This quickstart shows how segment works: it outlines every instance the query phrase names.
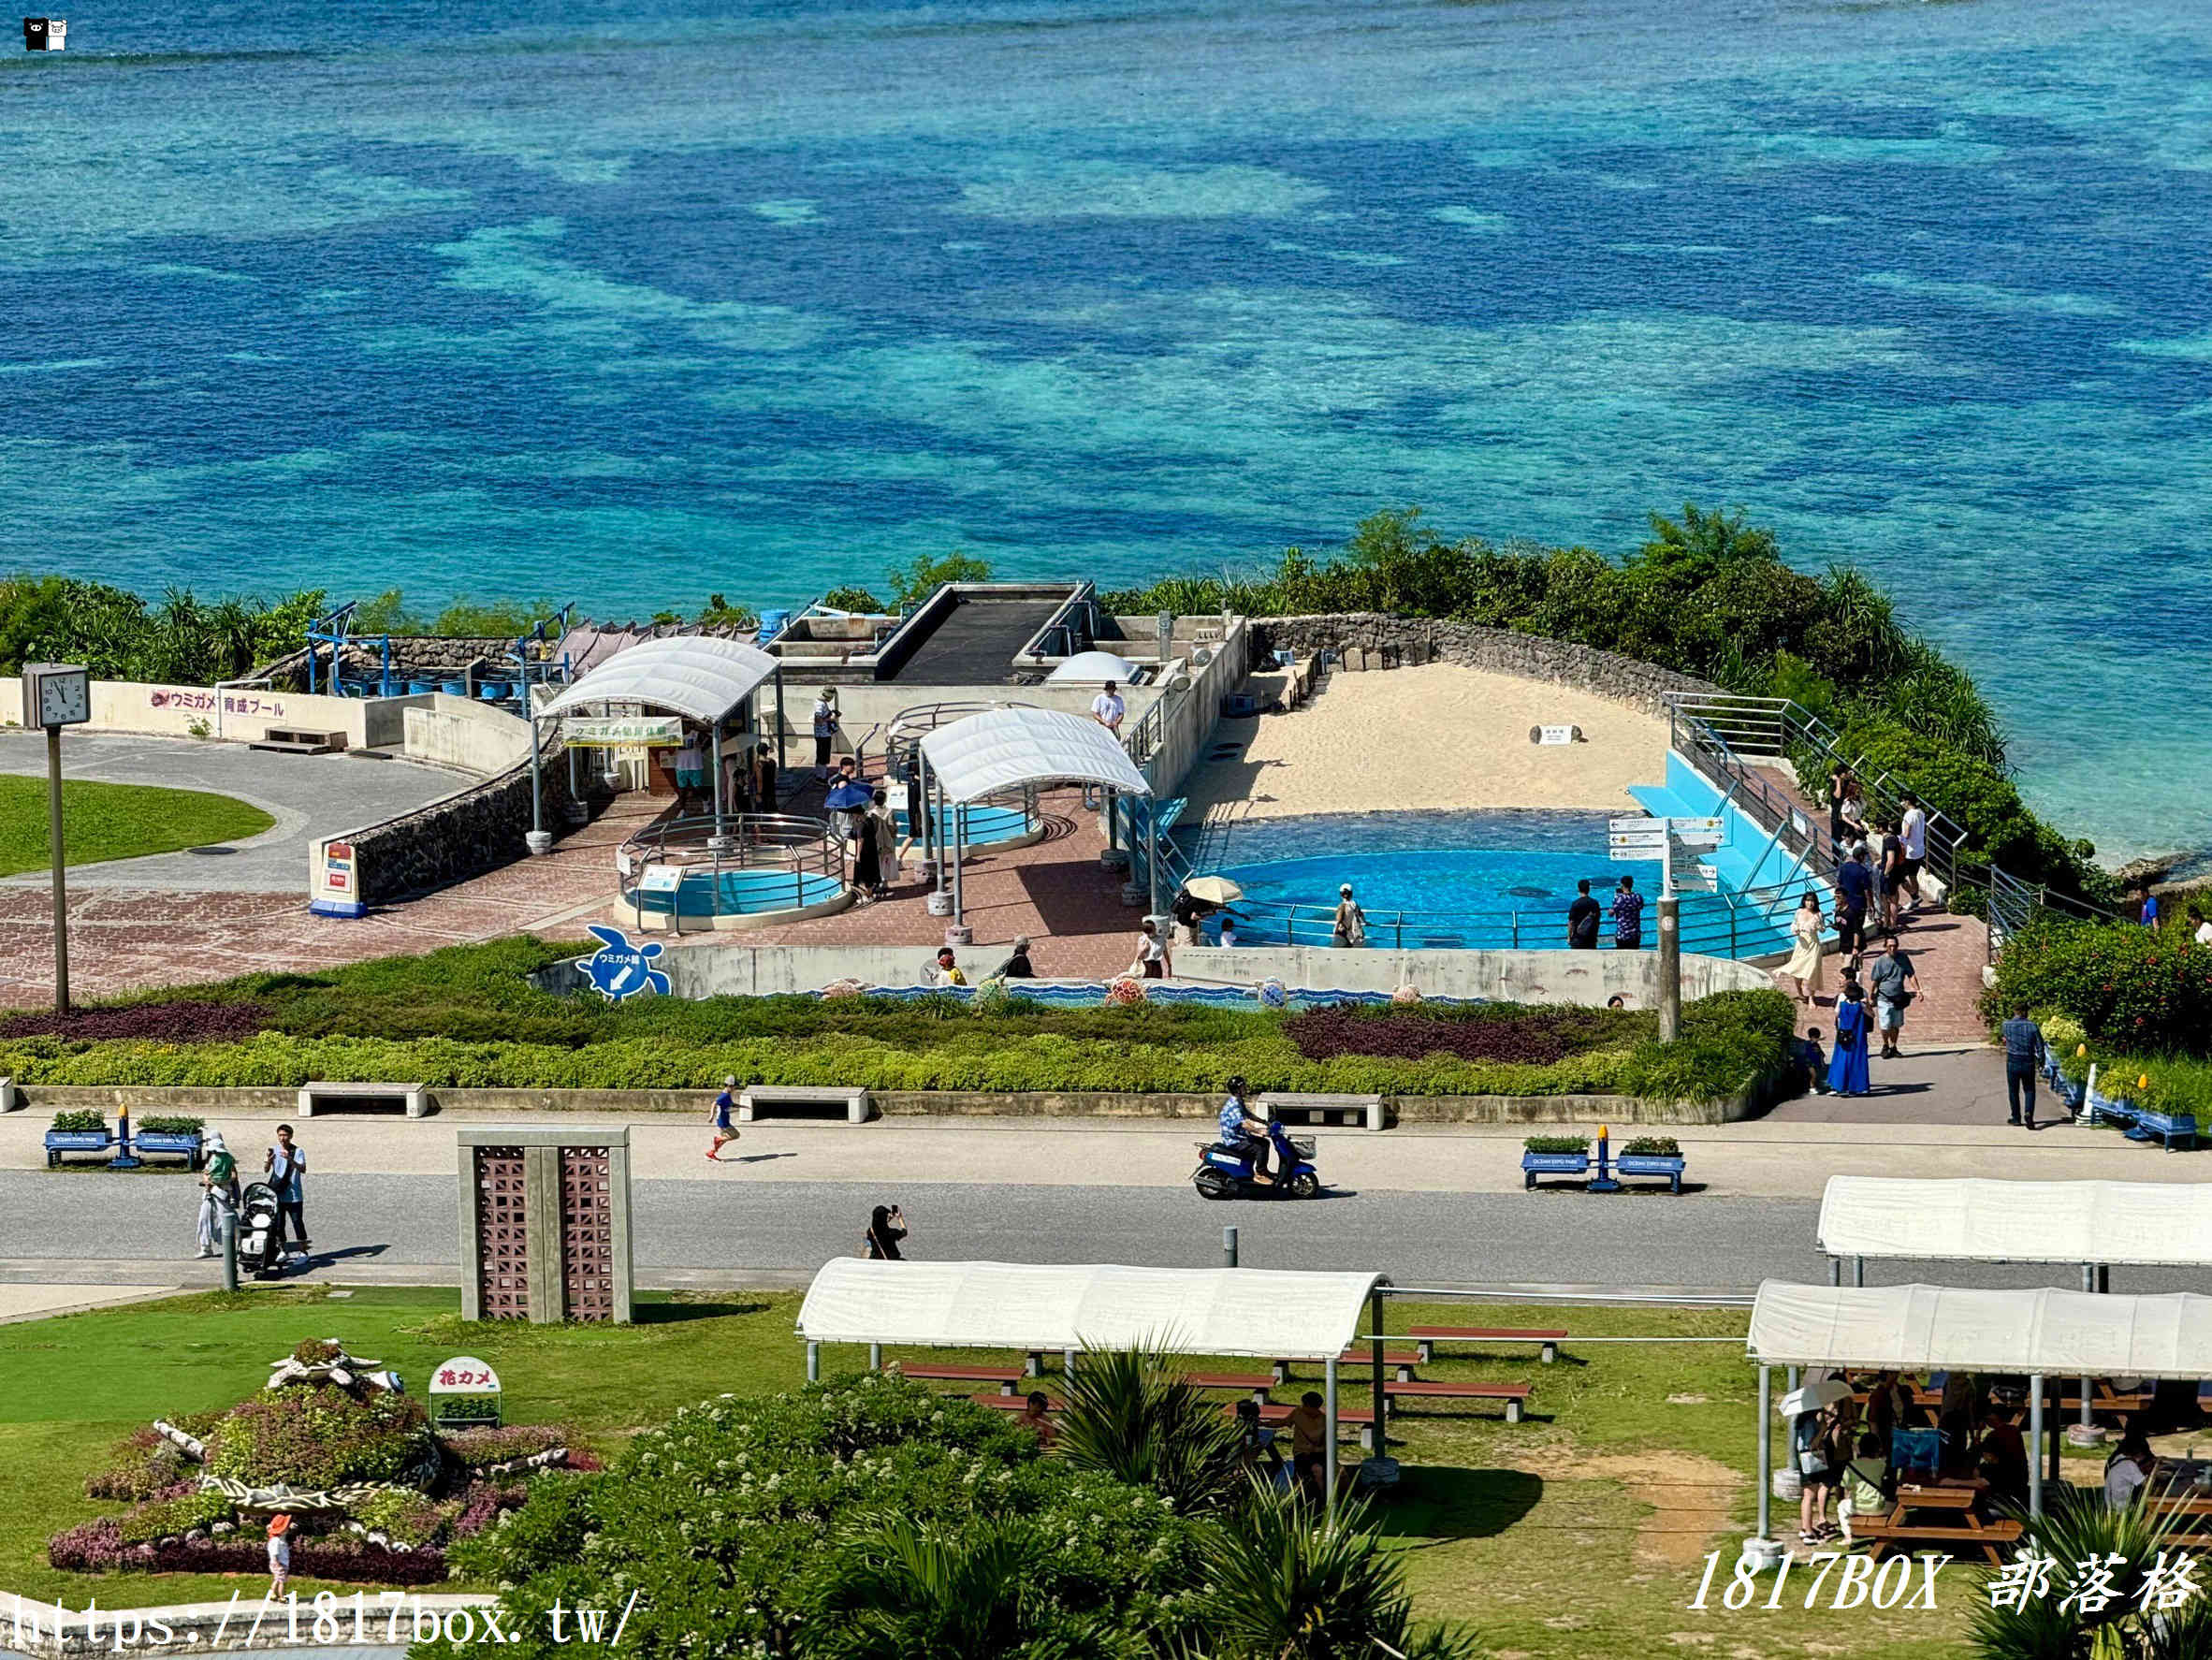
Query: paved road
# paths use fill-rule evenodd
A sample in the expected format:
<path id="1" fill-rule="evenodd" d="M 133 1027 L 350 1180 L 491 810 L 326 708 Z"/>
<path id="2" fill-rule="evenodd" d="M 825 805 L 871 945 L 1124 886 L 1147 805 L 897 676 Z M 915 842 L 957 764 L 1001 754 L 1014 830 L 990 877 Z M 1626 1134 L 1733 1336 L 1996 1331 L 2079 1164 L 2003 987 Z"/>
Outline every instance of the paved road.
<path id="1" fill-rule="evenodd" d="M 396 760 L 379 761 L 348 754 L 297 756 L 251 750 L 242 744 L 73 731 L 64 739 L 64 772 L 66 779 L 210 791 L 245 800 L 277 820 L 270 830 L 221 852 L 188 852 L 72 867 L 70 886 L 204 892 L 290 892 L 303 887 L 309 844 L 321 837 L 406 811 L 461 787 L 467 779 L 455 772 Z M 44 775 L 46 761 L 42 734 L 0 733 L 0 773 Z M 45 883 L 43 873 L 10 879 L 19 882 Z"/>
<path id="2" fill-rule="evenodd" d="M 854 1253 L 871 1204 L 896 1200 L 910 1215 L 914 1257 L 1212 1267 L 1221 1261 L 1221 1226 L 1236 1224 L 1245 1266 L 1313 1269 L 1375 1267 L 1402 1284 L 1559 1285 L 1750 1289 L 1763 1275 L 1826 1281 L 1826 1262 L 1810 1248 L 1817 1204 L 1802 1200 L 1559 1193 L 1472 1195 L 1373 1190 L 1312 1201 L 1208 1203 L 1185 1189 L 1116 1187 L 1058 1187 L 951 1184 L 730 1183 L 657 1180 L 635 1185 L 637 1265 L 642 1281 L 668 1283 L 691 1270 L 809 1272 L 829 1258 Z M 182 1265 L 190 1252 L 196 1191 L 180 1179 L 0 1172 L 0 1213 L 9 1219 L 0 1245 L 16 1278 L 35 1276 L 43 1260 Z M 323 1275 L 342 1278 L 350 1266 L 452 1268 L 458 1261 L 454 1178 L 362 1174 L 326 1179 L 310 1187 L 308 1215 Z M 1871 1284 L 1928 1278 L 1956 1285 L 2070 1285 L 2073 1270 L 1872 1264 Z M 2122 1271 L 2122 1290 L 2203 1289 L 2191 1277 Z"/>

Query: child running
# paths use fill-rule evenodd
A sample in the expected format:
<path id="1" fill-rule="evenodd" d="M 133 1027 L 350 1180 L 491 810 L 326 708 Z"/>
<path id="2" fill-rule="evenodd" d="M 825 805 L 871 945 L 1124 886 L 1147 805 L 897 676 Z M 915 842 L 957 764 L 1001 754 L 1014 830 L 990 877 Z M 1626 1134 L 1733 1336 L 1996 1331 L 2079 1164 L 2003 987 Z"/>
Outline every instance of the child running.
<path id="1" fill-rule="evenodd" d="M 735 1097 L 737 1082 L 734 1075 L 725 1076 L 723 1088 L 711 1104 L 710 1117 L 713 1132 L 713 1142 L 706 1156 L 709 1160 L 720 1161 L 719 1155 L 722 1146 L 740 1138 L 740 1132 L 733 1128 L 732 1115 L 736 1104 Z"/>

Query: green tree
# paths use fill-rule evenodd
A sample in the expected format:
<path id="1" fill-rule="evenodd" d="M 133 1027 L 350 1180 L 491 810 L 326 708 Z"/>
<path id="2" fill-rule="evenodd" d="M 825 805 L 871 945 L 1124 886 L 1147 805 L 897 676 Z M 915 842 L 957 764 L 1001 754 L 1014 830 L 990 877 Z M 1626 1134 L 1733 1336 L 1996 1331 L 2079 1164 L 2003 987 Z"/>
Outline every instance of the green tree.
<path id="1" fill-rule="evenodd" d="M 720 591 L 710 595 L 706 604 L 694 619 L 699 625 L 711 628 L 728 628 L 741 632 L 749 632 L 758 628 L 760 621 L 759 613 L 741 604 L 732 604 Z"/>
<path id="2" fill-rule="evenodd" d="M 513 600 L 479 602 L 463 593 L 452 599 L 429 626 L 429 633 L 450 638 L 518 638 L 529 632 L 539 620 L 557 615 L 559 607 L 544 598 L 528 604 Z"/>
<path id="3" fill-rule="evenodd" d="M 821 597 L 821 604 L 832 609 L 868 614 L 883 612 L 884 606 L 873 592 L 864 587 L 853 585 L 846 585 L 832 589 Z"/>
<path id="4" fill-rule="evenodd" d="M 987 561 L 955 549 L 952 553 L 937 558 L 918 554 L 908 564 L 889 566 L 885 575 L 893 592 L 895 604 L 902 605 L 924 599 L 941 584 L 964 582 L 975 583 L 990 581 L 993 568 Z"/>
<path id="5" fill-rule="evenodd" d="M 355 634 L 377 634 L 421 635 L 429 627 L 421 617 L 408 609 L 400 588 L 391 588 L 359 603 L 355 607 L 348 627 Z"/>

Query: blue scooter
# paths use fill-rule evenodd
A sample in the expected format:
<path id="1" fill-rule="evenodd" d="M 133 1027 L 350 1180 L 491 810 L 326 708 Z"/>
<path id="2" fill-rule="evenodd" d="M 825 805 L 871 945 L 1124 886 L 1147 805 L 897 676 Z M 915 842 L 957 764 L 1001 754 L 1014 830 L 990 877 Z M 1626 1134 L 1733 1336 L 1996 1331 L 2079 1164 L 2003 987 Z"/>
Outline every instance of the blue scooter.
<path id="1" fill-rule="evenodd" d="M 1273 1149 L 1273 1182 L 1256 1180 L 1254 1160 L 1242 1152 L 1217 1142 L 1200 1144 L 1201 1158 L 1191 1178 L 1201 1196 L 1212 1200 L 1245 1197 L 1307 1199 L 1317 1196 L 1322 1187 L 1313 1159 L 1317 1146 L 1313 1138 L 1291 1138 L 1278 1121 L 1268 1122 L 1268 1138 Z"/>

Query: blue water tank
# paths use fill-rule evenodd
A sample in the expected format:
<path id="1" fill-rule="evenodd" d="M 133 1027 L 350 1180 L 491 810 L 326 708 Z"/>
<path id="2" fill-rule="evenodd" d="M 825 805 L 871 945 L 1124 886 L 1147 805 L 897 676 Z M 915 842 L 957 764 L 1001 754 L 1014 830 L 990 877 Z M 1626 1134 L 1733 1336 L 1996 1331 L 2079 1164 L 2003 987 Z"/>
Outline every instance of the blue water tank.
<path id="1" fill-rule="evenodd" d="M 788 627 L 792 615 L 790 608 L 764 609 L 761 614 L 761 620 L 756 638 L 757 643 L 764 645 L 774 640 Z"/>

